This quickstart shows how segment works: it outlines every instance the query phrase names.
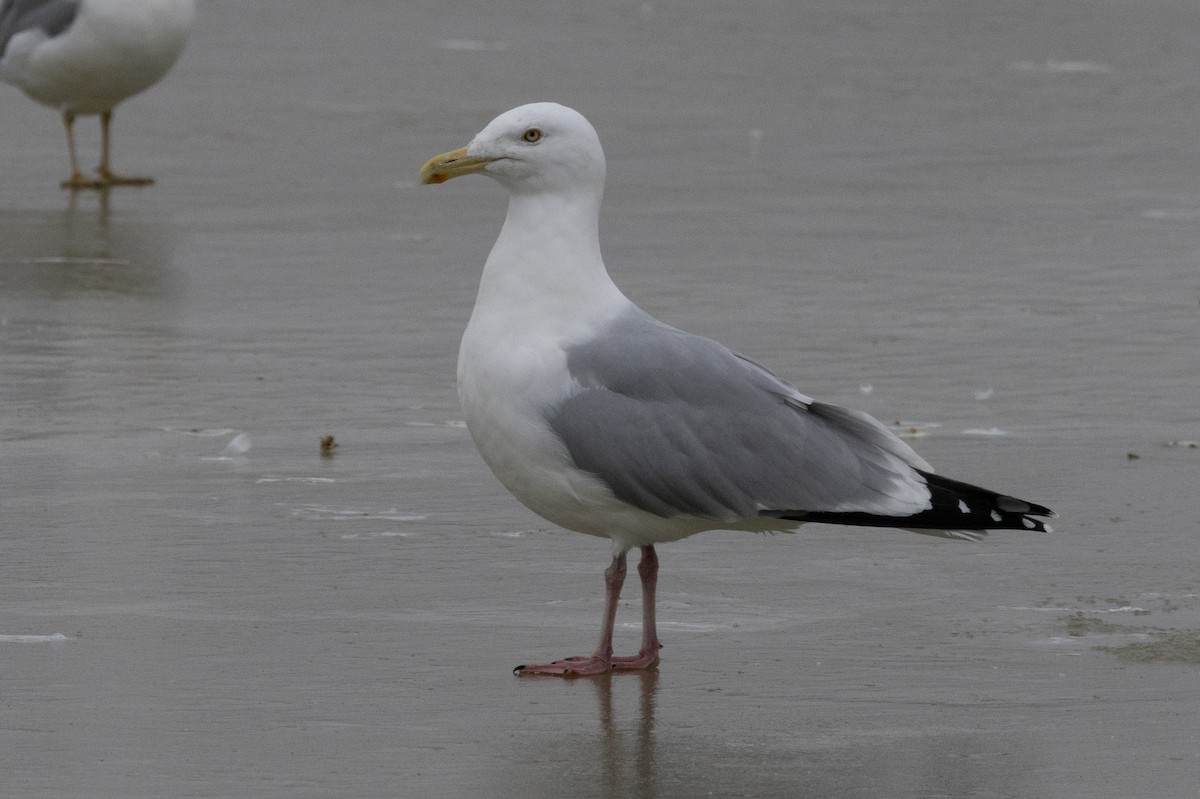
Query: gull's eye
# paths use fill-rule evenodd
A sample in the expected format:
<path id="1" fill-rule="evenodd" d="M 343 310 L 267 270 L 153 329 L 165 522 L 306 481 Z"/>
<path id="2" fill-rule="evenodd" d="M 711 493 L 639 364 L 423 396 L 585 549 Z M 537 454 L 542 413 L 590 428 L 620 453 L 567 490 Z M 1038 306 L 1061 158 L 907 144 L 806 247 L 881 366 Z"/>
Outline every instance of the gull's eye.
<path id="1" fill-rule="evenodd" d="M 522 134 L 522 140 L 528 143 L 536 143 L 543 138 L 543 132 L 537 128 L 529 128 Z"/>

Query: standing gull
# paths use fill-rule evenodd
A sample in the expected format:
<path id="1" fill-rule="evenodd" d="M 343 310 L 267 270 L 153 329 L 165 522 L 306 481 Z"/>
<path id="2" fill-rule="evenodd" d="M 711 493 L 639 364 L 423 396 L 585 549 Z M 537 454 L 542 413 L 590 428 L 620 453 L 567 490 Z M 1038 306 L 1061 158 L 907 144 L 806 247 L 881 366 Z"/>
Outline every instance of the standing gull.
<path id="1" fill-rule="evenodd" d="M 115 175 L 110 166 L 110 129 L 113 109 L 122 101 L 152 86 L 169 70 L 183 50 L 194 16 L 194 0 L 0 0 L 0 79 L 21 88 L 31 99 L 60 110 L 65 127 L 72 173 L 63 188 L 102 188 L 114 185 L 148 185 L 152 178 Z M 78 166 L 73 131 L 76 116 L 101 115 L 102 154 L 95 178 L 85 176 Z"/>
<path id="2" fill-rule="evenodd" d="M 867 414 L 812 400 L 758 364 L 713 341 L 664 325 L 634 305 L 611 281 L 599 253 L 598 224 L 606 164 L 596 132 L 583 116 L 559 104 L 535 103 L 507 111 L 488 124 L 468 146 L 431 159 L 421 170 L 421 183 L 436 183 L 478 172 L 494 178 L 511 192 L 506 220 L 485 265 L 474 310 L 462 340 L 458 364 L 458 390 L 469 431 L 488 466 L 511 493 L 534 512 L 567 529 L 612 539 L 615 555 L 605 573 L 606 598 L 600 642 L 593 655 L 517 667 L 517 674 L 576 676 L 655 667 L 659 660 L 655 599 L 658 562 L 655 546 L 711 529 L 786 531 L 806 522 L 893 527 L 941 537 L 978 540 L 987 529 L 1050 530 L 1038 517 L 1055 516 L 1048 508 L 940 476 L 906 444 Z M 611 637 L 629 549 L 641 548 L 639 570 L 643 592 L 642 645 L 636 656 L 614 657 Z"/>

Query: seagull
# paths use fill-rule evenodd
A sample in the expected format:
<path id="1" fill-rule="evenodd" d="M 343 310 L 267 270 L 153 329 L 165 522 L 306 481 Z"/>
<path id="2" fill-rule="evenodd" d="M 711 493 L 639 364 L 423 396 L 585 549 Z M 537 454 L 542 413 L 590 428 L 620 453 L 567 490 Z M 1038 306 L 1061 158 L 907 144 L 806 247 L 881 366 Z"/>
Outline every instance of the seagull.
<path id="1" fill-rule="evenodd" d="M 194 0 L 0 0 L 0 80 L 16 85 L 33 100 L 59 110 L 64 120 L 72 174 L 61 186 L 72 189 L 97 189 L 117 185 L 149 185 L 152 178 L 116 175 L 110 167 L 110 127 L 114 107 L 127 98 L 145 90 L 162 78 L 179 57 L 191 28 L 195 11 Z M 77 164 L 73 132 L 76 116 L 100 115 L 103 153 L 95 177 L 86 177 Z"/>
<path id="2" fill-rule="evenodd" d="M 516 667 L 516 674 L 574 677 L 657 667 L 661 645 L 656 630 L 657 546 L 709 530 L 786 531 L 811 522 L 899 528 L 946 538 L 979 540 L 988 529 L 1051 530 L 1040 518 L 1057 515 L 1044 506 L 940 476 L 903 441 L 866 413 L 813 400 L 756 362 L 709 339 L 671 327 L 638 308 L 612 283 L 601 256 L 597 227 L 607 166 L 595 128 L 579 112 L 555 103 L 533 103 L 502 113 L 462 148 L 433 157 L 420 171 L 422 185 L 478 173 L 496 179 L 510 194 L 506 219 L 483 269 L 477 299 L 459 349 L 457 385 L 467 427 L 481 455 L 501 483 L 528 508 L 559 527 L 612 540 L 613 558 L 605 572 L 606 596 L 599 644 L 593 654 Z M 613 656 L 612 635 L 629 550 L 639 547 L 643 606 L 642 642 L 636 656 Z"/>

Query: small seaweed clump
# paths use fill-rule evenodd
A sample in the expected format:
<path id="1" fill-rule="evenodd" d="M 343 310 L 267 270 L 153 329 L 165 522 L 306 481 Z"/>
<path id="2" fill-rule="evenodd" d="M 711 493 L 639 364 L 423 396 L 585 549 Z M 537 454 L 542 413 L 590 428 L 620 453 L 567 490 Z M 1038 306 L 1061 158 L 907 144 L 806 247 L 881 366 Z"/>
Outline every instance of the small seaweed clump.
<path id="1" fill-rule="evenodd" d="M 1166 662 L 1200 664 L 1200 634 L 1195 631 L 1150 631 L 1155 640 L 1143 642 L 1134 642 L 1120 646 L 1098 646 L 1098 650 L 1112 653 L 1122 660 L 1139 663 Z"/>

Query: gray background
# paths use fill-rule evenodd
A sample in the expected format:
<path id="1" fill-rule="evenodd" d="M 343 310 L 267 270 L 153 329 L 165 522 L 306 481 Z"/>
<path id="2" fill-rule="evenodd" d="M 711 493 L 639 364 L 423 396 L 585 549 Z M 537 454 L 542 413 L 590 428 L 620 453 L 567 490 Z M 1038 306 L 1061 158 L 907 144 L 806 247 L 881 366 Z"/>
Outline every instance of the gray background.
<path id="1" fill-rule="evenodd" d="M 931 797 L 1194 797 L 1200 794 L 1199 450 L 1169 443 L 1200 439 L 1200 143 L 1200 10 L 1192 0 L 920 1 L 554 3 L 202 0 L 194 36 L 174 72 L 116 113 L 116 169 L 155 175 L 158 186 L 71 197 L 56 187 L 68 169 L 58 117 L 5 86 L 0 98 L 0 748 L 0 794 L 18 797 Z M 804 391 L 924 433 L 912 443 L 944 473 L 1047 503 L 1063 514 L 1053 535 L 995 533 L 983 544 L 944 542 L 895 531 L 811 526 L 790 537 L 711 532 L 662 549 L 660 616 L 665 647 L 659 673 L 570 682 L 514 679 L 514 664 L 591 651 L 599 623 L 606 542 L 552 529 L 509 498 L 475 454 L 456 408 L 453 364 L 482 263 L 504 216 L 504 191 L 482 178 L 417 188 L 414 175 L 428 156 L 462 145 L 497 112 L 536 99 L 578 107 L 598 127 L 610 164 L 602 235 L 612 275 L 633 299 L 667 322 L 715 337 L 769 365 Z M 618 619 L 618 649 L 637 646 L 638 601 L 633 590 Z M 83 162 L 96 163 L 95 122 L 80 123 Z M 317 453 L 323 433 L 342 443 L 332 460 Z"/>

